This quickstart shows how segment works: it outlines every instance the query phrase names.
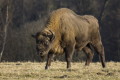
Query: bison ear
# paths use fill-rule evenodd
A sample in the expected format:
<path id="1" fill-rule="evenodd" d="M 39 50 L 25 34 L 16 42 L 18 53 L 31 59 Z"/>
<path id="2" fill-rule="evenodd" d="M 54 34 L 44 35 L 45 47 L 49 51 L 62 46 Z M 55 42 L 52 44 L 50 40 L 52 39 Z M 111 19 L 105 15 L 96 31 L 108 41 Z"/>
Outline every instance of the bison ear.
<path id="1" fill-rule="evenodd" d="M 36 38 L 36 34 L 34 34 L 30 35 L 34 38 Z"/>
<path id="2" fill-rule="evenodd" d="M 41 32 L 37 32 L 37 33 L 30 35 L 34 38 L 35 38 L 41 34 Z"/>

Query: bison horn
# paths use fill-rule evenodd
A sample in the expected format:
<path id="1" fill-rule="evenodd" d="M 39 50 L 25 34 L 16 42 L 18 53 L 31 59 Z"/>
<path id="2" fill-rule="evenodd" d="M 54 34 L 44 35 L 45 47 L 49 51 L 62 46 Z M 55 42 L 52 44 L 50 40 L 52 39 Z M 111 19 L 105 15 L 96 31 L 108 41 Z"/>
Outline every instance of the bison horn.
<path id="1" fill-rule="evenodd" d="M 54 33 L 50 30 L 49 30 L 51 33 L 51 35 L 49 35 L 50 41 L 54 41 L 53 40 L 55 37 Z"/>

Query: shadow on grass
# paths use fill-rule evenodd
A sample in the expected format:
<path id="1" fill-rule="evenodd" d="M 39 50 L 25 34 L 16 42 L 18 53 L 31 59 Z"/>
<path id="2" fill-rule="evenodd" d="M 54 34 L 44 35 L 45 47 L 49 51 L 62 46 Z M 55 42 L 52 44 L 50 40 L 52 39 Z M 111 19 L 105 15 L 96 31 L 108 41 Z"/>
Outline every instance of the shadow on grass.
<path id="1" fill-rule="evenodd" d="M 64 72 L 62 71 L 66 72 L 70 71 L 70 72 L 74 71 L 78 71 L 78 69 L 63 69 L 59 68 L 61 69 L 49 69 L 49 71 L 60 71 Z M 47 71 L 47 70 L 46 69 L 46 71 Z"/>

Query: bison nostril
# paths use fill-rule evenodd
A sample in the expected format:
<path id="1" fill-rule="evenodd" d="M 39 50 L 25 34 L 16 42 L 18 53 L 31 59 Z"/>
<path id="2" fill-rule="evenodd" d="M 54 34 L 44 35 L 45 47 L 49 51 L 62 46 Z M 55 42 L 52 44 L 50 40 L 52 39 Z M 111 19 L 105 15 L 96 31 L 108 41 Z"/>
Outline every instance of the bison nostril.
<path id="1" fill-rule="evenodd" d="M 39 50 L 38 53 L 41 54 L 44 52 L 41 50 Z"/>
<path id="2" fill-rule="evenodd" d="M 36 48 L 37 52 L 39 50 L 37 46 Z"/>

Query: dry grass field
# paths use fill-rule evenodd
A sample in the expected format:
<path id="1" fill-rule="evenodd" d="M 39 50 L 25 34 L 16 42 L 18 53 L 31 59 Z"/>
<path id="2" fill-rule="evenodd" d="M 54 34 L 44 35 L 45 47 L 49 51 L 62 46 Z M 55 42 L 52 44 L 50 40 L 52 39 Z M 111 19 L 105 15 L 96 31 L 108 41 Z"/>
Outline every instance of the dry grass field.
<path id="1" fill-rule="evenodd" d="M 14 62 L 16 63 L 10 62 L 6 62 L 0 63 L 0 80 L 64 80 L 62 79 L 67 80 L 120 80 L 120 62 L 107 62 L 107 68 L 104 69 L 102 68 L 100 63 L 99 62 L 95 63 L 91 63 L 91 65 L 87 67 L 84 66 L 84 63 L 78 62 L 76 62 L 72 63 L 72 67 L 71 70 L 67 70 L 66 67 L 66 62 L 62 62 L 56 61 L 57 62 L 52 62 L 52 64 L 51 69 L 47 70 L 44 70 L 45 62 L 37 63 L 39 62 Z"/>

